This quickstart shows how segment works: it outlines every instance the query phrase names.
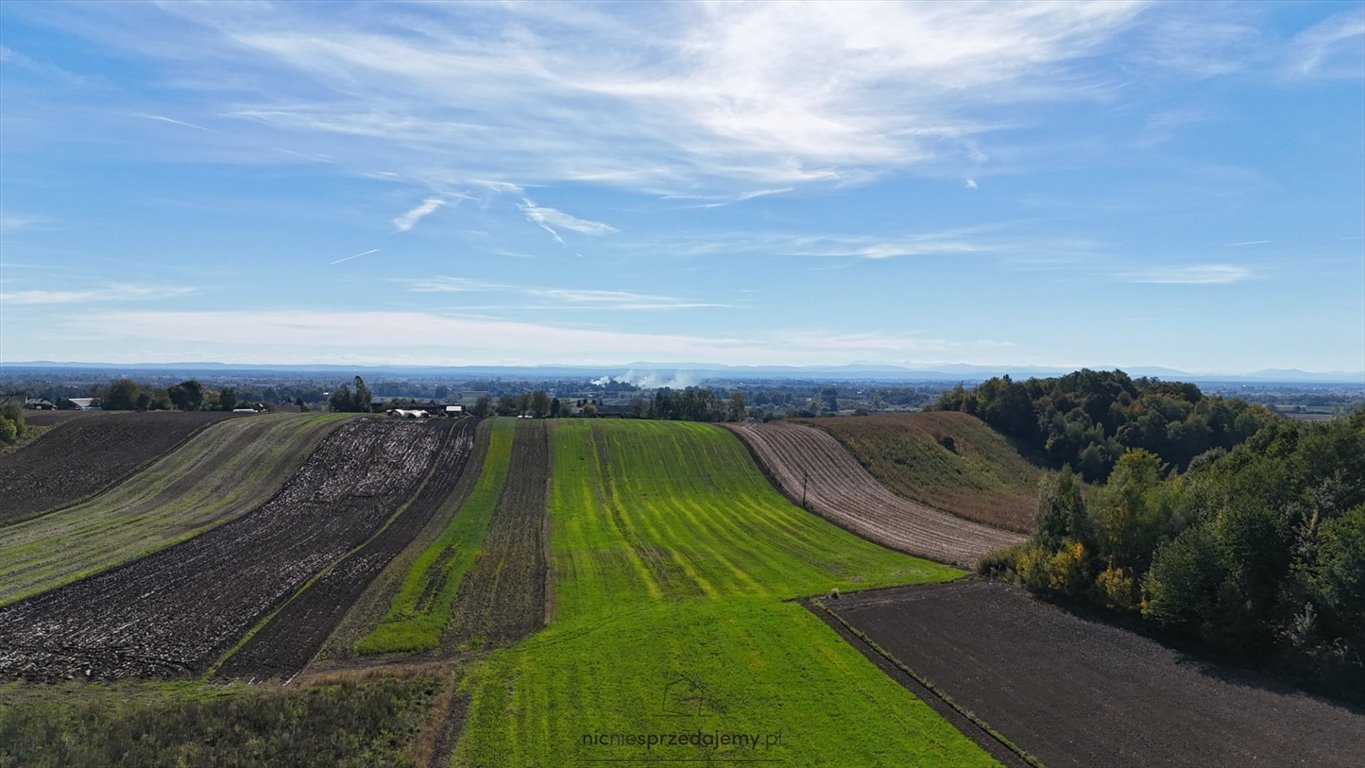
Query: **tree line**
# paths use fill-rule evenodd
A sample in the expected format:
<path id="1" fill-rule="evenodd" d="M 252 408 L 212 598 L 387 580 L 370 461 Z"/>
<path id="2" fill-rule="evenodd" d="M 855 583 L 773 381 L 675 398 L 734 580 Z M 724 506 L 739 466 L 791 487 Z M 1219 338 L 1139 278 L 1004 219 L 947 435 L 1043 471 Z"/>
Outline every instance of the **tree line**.
<path id="1" fill-rule="evenodd" d="M 1016 382 L 1008 376 L 993 378 L 970 390 L 960 385 L 942 394 L 930 410 L 957 410 L 976 415 L 992 427 L 1018 441 L 1054 468 L 1070 466 L 1089 482 L 1102 482 L 1128 449 L 1143 449 L 1177 470 L 1184 470 L 1198 456 L 1213 448 L 1231 449 L 1275 418 L 1266 408 L 1233 398 L 1205 396 L 1196 385 L 1145 378 L 1133 379 L 1121 371 L 1105 372 L 1085 369 L 1065 376 Z"/>
<path id="2" fill-rule="evenodd" d="M 981 561 L 983 573 L 1015 579 L 1034 589 L 1064 594 L 1137 616 L 1158 627 L 1240 657 L 1269 661 L 1320 690 L 1365 702 L 1365 410 L 1323 425 L 1273 420 L 1232 451 L 1216 448 L 1193 459 L 1184 472 L 1167 472 L 1167 463 L 1149 450 L 1132 449 L 1118 459 L 1104 486 L 1088 490 L 1069 468 L 1042 481 L 1034 535 L 1026 543 Z"/>

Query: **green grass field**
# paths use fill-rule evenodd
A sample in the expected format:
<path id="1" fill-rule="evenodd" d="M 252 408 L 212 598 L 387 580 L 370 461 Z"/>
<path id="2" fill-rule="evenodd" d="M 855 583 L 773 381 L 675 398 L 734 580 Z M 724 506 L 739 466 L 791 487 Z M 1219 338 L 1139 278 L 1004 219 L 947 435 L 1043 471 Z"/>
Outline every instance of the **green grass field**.
<path id="1" fill-rule="evenodd" d="M 550 627 L 518 646 L 492 654 L 472 668 L 462 690 L 470 697 L 467 723 L 452 762 L 458 766 L 563 765 L 592 760 L 780 760 L 782 765 L 994 765 L 990 757 L 799 605 L 784 598 L 861 588 L 951 579 L 960 572 L 872 545 L 788 503 L 770 487 L 736 437 L 709 425 L 667 422 L 579 421 L 557 423 L 553 444 L 551 569 L 553 617 Z M 668 734 L 688 734 L 697 744 L 647 744 Z M 757 737 L 757 745 L 722 743 L 734 734 Z M 623 744 L 631 736 L 643 737 L 644 745 Z"/>
<path id="2" fill-rule="evenodd" d="M 0 606 L 117 566 L 192 537 L 243 514 L 268 500 L 324 437 L 349 417 L 337 414 L 277 414 L 224 421 L 206 429 L 178 449 L 104 493 L 78 505 L 0 529 Z"/>
<path id="3" fill-rule="evenodd" d="M 841 442 L 878 481 L 899 495 L 969 519 L 1025 533 L 1032 530 L 1039 481 L 1044 471 L 1024 457 L 1009 440 L 972 415 L 956 412 L 927 412 L 804 420 L 800 422 L 823 429 Z M 952 438 L 951 448 L 945 445 L 945 438 Z"/>
<path id="4" fill-rule="evenodd" d="M 452 603 L 461 581 L 477 556 L 506 477 L 516 423 L 513 418 L 497 418 L 493 423 L 488 449 L 477 484 L 439 537 L 421 552 L 410 567 L 387 612 L 372 632 L 358 643 L 355 650 L 360 653 L 413 652 L 434 649 L 450 618 Z"/>

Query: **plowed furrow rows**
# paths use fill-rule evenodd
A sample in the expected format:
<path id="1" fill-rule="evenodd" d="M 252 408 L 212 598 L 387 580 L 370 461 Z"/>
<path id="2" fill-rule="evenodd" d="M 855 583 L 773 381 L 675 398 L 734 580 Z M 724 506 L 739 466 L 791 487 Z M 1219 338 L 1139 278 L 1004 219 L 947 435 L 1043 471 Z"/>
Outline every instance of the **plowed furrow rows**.
<path id="1" fill-rule="evenodd" d="M 518 423 L 506 481 L 490 522 L 480 554 L 461 583 L 454 602 L 451 621 L 441 643 L 444 650 L 453 651 L 511 644 L 544 626 L 547 577 L 544 531 L 550 462 L 549 433 L 544 421 Z"/>
<path id="2" fill-rule="evenodd" d="M 372 536 L 420 484 L 442 439 L 441 425 L 361 419 L 333 431 L 272 500 L 244 516 L 193 539 L 97 576 L 0 608 L 0 676 L 45 679 L 80 676 L 107 678 L 174 675 L 200 670 L 314 574 Z"/>
<path id="3" fill-rule="evenodd" d="M 912 554 L 969 567 L 987 553 L 1022 541 L 1024 537 L 953 516 L 893 494 L 874 479 L 833 436 L 813 428 L 791 424 L 767 424 L 730 427 L 747 443 L 771 477 L 787 496 L 799 502 L 804 498 L 808 507 L 835 523 L 878 543 Z"/>
<path id="4" fill-rule="evenodd" d="M 347 556 L 284 606 L 279 612 L 218 670 L 219 677 L 275 675 L 289 676 L 303 669 L 374 577 L 417 535 L 454 490 L 470 457 L 474 438 L 474 419 L 455 424 L 442 446 L 430 476 L 412 501 L 397 518 L 358 550 Z"/>

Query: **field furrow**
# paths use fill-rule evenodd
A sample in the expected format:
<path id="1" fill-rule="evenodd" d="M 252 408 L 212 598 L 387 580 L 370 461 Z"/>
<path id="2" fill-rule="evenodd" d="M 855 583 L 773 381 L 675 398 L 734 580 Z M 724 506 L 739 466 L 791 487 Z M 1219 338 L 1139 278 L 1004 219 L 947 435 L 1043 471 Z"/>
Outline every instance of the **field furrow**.
<path id="1" fill-rule="evenodd" d="M 270 675 L 287 677 L 303 669 L 360 594 L 393 557 L 403 550 L 422 529 L 455 489 L 472 451 L 475 420 L 465 420 L 450 426 L 429 475 L 414 498 L 375 536 L 331 567 L 286 604 L 216 671 L 219 677 L 262 676 Z"/>
<path id="2" fill-rule="evenodd" d="M 959 518 L 892 493 L 873 478 L 833 436 L 811 427 L 793 424 L 766 424 L 729 427 L 747 444 L 766 469 L 768 474 L 789 498 L 801 502 L 833 522 L 871 540 L 902 551 L 940 561 L 971 567 L 984 554 L 1022 542 L 1024 536 Z"/>
<path id="3" fill-rule="evenodd" d="M 72 418 L 38 419 L 35 423 L 50 421 L 57 424 L 31 444 L 0 458 L 0 526 L 12 524 L 77 502 L 107 487 L 179 445 L 204 428 L 239 415 L 219 412 L 155 412 L 151 413 L 84 413 Z"/>
<path id="4" fill-rule="evenodd" d="M 108 491 L 89 501 L 0 529 L 0 606 L 140 558 L 227 522 L 263 504 L 275 494 L 320 442 L 348 417 L 328 414 L 258 415 L 217 424 L 201 432 L 179 448 Z"/>
<path id="5" fill-rule="evenodd" d="M 459 586 L 452 608 L 450 624 L 441 639 L 441 648 L 450 651 L 503 646 L 519 640 L 544 626 L 547 571 L 544 536 L 547 492 L 550 468 L 549 426 L 544 421 L 523 421 L 518 423 L 506 480 L 477 558 Z"/>
<path id="6" fill-rule="evenodd" d="M 315 574 L 374 535 L 412 494 L 427 474 L 441 440 L 443 426 L 429 423 L 364 419 L 349 422 L 329 435 L 271 500 L 254 511 L 192 539 L 132 563 L 0 609 L 0 675 L 46 679 L 75 676 L 110 678 L 133 676 L 173 676 L 199 671 Z"/>

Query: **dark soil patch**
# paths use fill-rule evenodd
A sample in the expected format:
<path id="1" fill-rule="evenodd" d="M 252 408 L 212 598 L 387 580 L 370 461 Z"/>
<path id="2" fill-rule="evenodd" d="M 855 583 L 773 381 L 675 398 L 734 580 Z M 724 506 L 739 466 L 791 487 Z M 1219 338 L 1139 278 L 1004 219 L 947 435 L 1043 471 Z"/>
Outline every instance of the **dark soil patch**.
<path id="1" fill-rule="evenodd" d="M 480 554 L 461 583 L 453 605 L 451 621 L 440 642 L 443 653 L 506 646 L 544 627 L 548 574 L 544 537 L 550 465 L 549 431 L 546 422 L 537 420 L 518 423 L 505 483 L 493 513 Z"/>
<path id="2" fill-rule="evenodd" d="M 429 476 L 415 497 L 399 516 L 358 550 L 348 555 L 292 599 L 238 651 L 229 658 L 218 671 L 220 677 L 269 676 L 288 677 L 302 670 L 322 646 L 328 636 L 378 573 L 411 542 L 455 489 L 472 451 L 475 421 L 465 420 L 451 426 Z"/>
<path id="3" fill-rule="evenodd" d="M 413 493 L 426 475 L 441 443 L 446 425 L 369 419 L 353 421 L 332 432 L 270 501 L 246 515 L 195 538 L 129 564 L 0 609 L 0 676 L 39 679 L 78 677 L 177 676 L 200 671 L 315 574 L 371 538 Z"/>
<path id="4" fill-rule="evenodd" d="M 134 413 L 80 414 L 70 418 L 52 420 L 56 425 L 31 444 L 0 458 L 0 525 L 12 523 L 77 502 L 111 485 L 180 445 L 200 430 L 235 414 L 218 412 L 156 412 Z"/>
<path id="5" fill-rule="evenodd" d="M 1358 766 L 1365 732 L 1365 714 L 1291 689 L 1256 673 L 1189 656 L 1117 626 L 1089 620 L 1033 597 L 1021 589 L 1000 583 L 961 581 L 955 583 L 871 591 L 826 602 L 837 614 L 930 683 L 1051 768 L 1104 765 L 1119 768 L 1159 765 L 1236 766 Z"/>

